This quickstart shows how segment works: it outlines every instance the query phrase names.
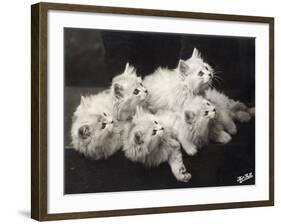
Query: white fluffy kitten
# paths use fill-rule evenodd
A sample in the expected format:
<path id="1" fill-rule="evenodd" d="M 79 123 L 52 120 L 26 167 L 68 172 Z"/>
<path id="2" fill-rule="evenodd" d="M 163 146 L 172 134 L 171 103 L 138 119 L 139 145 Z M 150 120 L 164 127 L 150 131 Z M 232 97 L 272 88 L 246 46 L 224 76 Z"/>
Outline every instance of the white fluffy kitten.
<path id="1" fill-rule="evenodd" d="M 127 63 L 124 72 L 113 79 L 111 88 L 98 94 L 86 97 L 81 97 L 81 101 L 74 114 L 71 133 L 73 146 L 76 150 L 81 152 L 96 159 L 105 159 L 115 153 L 122 145 L 122 129 L 123 121 L 131 119 L 135 112 L 137 106 L 145 102 L 148 91 L 143 87 L 141 78 L 137 77 L 136 74 L 135 69 Z"/>
<path id="2" fill-rule="evenodd" d="M 72 127 L 71 131 L 72 143 L 75 149 L 80 152 L 87 156 L 91 157 L 95 159 L 105 159 L 112 155 L 121 148 L 122 144 L 121 135 L 121 128 L 119 122 L 114 121 L 113 114 L 113 107 L 111 97 L 109 93 L 105 91 L 98 94 L 87 97 L 81 97 L 81 101 L 79 105 L 74 113 L 73 118 Z"/>
<path id="3" fill-rule="evenodd" d="M 114 111 L 114 115 L 117 119 L 122 121 L 131 119 L 135 113 L 136 107 L 139 105 L 143 105 L 147 98 L 148 92 L 142 84 L 142 79 L 139 77 L 137 77 L 135 69 L 127 63 L 124 72 L 113 79 L 111 87 L 111 92 L 113 97 Z"/>
<path id="4" fill-rule="evenodd" d="M 164 109 L 175 110 L 181 109 L 186 100 L 196 95 L 208 86 L 208 82 L 212 79 L 213 69 L 206 63 L 204 63 L 199 54 L 198 50 L 195 48 L 191 57 L 186 61 L 180 60 L 177 69 L 171 70 L 164 68 L 158 68 L 155 72 L 148 76 L 144 80 L 144 84 L 149 91 L 148 104 L 149 109 L 155 112 L 160 109 Z"/>
<path id="5" fill-rule="evenodd" d="M 164 110 L 158 111 L 156 115 L 157 115 L 162 123 L 166 126 L 172 127 L 174 132 L 179 140 L 182 146 L 188 155 L 192 155 L 196 154 L 198 148 L 208 144 L 210 140 L 221 143 L 226 143 L 231 140 L 231 136 L 223 130 L 221 126 L 218 124 L 217 119 L 219 119 L 220 115 L 217 111 L 215 106 L 212 103 L 200 96 L 195 96 L 184 103 L 183 107 L 181 111 L 175 112 L 168 110 Z"/>
<path id="6" fill-rule="evenodd" d="M 233 119 L 243 122 L 247 121 L 251 118 L 250 114 L 254 114 L 254 108 L 248 109 L 245 104 L 230 99 L 223 94 L 214 89 L 210 90 L 211 83 L 214 76 L 214 71 L 211 66 L 204 62 L 198 50 L 195 48 L 191 57 L 185 61 L 180 59 L 177 69 L 172 70 L 161 68 L 157 69 L 154 73 L 148 76 L 144 80 L 144 84 L 149 91 L 148 107 L 151 111 L 155 112 L 160 109 L 180 110 L 186 101 L 196 95 L 201 94 L 211 101 L 217 106 L 217 110 L 221 115 L 222 120 L 218 120 L 226 131 L 232 134 L 236 134 L 236 126 Z M 209 89 L 209 91 L 204 91 Z"/>
<path id="7" fill-rule="evenodd" d="M 163 127 L 156 116 L 142 110 L 143 109 L 138 109 L 135 115 L 132 120 L 132 122 L 128 123 L 125 127 L 123 139 L 124 140 L 123 147 L 124 153 L 127 158 L 133 161 L 143 163 L 146 167 L 157 166 L 164 162 L 168 162 L 170 166 L 172 172 L 176 179 L 183 182 L 187 182 L 191 179 L 191 174 L 187 172 L 182 160 L 182 155 L 180 149 L 180 144 L 177 140 L 172 131 L 169 127 Z"/>
<path id="8" fill-rule="evenodd" d="M 207 89 L 204 93 L 206 99 L 207 99 L 214 103 L 216 107 L 220 113 L 220 122 L 224 129 L 230 133 L 231 134 L 236 134 L 237 130 L 234 120 L 236 120 L 242 122 L 248 122 L 251 118 L 251 111 L 254 111 L 254 108 L 252 108 L 248 109 L 246 105 L 238 101 L 235 101 L 231 99 L 224 94 L 214 89 Z"/>

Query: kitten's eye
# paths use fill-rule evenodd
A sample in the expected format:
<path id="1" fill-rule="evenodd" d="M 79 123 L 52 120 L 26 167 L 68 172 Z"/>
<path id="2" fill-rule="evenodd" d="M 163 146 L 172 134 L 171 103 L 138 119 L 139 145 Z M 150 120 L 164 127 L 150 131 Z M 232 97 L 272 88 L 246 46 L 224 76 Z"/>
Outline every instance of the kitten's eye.
<path id="1" fill-rule="evenodd" d="M 152 133 L 153 137 L 155 134 L 156 136 L 157 130 L 154 129 Z"/>
<path id="2" fill-rule="evenodd" d="M 156 121 L 153 122 L 156 124 L 158 124 L 158 122 Z"/>
<path id="3" fill-rule="evenodd" d="M 143 87 L 143 84 L 141 82 L 140 85 L 141 86 Z"/>
<path id="4" fill-rule="evenodd" d="M 207 102 L 207 105 L 210 106 L 210 103 Z"/>
<path id="5" fill-rule="evenodd" d="M 135 89 L 133 93 L 133 94 L 138 95 L 140 91 L 141 90 Z"/>
<path id="6" fill-rule="evenodd" d="M 106 127 L 106 123 L 103 122 L 102 125 L 101 129 L 104 129 Z"/>
<path id="7" fill-rule="evenodd" d="M 204 74 L 201 70 L 198 74 L 201 78 Z"/>
<path id="8" fill-rule="evenodd" d="M 107 114 L 105 113 L 102 114 L 105 116 L 107 116 Z"/>

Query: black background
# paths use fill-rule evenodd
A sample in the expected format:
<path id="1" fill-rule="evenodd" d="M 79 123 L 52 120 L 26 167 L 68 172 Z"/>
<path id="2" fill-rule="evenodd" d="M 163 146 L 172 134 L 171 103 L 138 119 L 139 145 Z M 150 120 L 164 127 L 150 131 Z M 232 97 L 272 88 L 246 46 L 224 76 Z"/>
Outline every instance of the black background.
<path id="1" fill-rule="evenodd" d="M 65 31 L 65 82 L 66 86 L 107 87 L 115 75 L 121 73 L 124 69 L 126 62 L 130 62 L 137 69 L 137 74 L 143 77 L 151 73 L 160 66 L 171 68 L 175 68 L 180 58 L 185 60 L 191 56 L 193 48 L 196 47 L 201 53 L 205 61 L 218 71 L 223 73 L 219 75 L 223 80 L 223 86 L 216 82 L 216 87 L 228 91 L 239 89 L 239 93 L 230 93 L 232 98 L 236 98 L 248 102 L 254 102 L 255 68 L 255 38 L 196 35 L 189 35 L 157 33 L 132 32 L 104 31 L 84 29 L 75 29 L 67 28 Z"/>
<path id="2" fill-rule="evenodd" d="M 200 51 L 205 61 L 218 71 L 222 81 L 214 83 L 217 88 L 223 91 L 232 98 L 254 105 L 255 97 L 255 38 L 215 36 L 136 32 L 65 28 L 64 33 L 65 87 L 64 119 L 65 137 L 65 193 L 99 192 L 133 190 L 157 189 L 236 185 L 236 177 L 255 170 L 255 148 L 254 143 L 255 137 L 254 120 L 247 124 L 239 124 L 238 133 L 228 145 L 213 144 L 204 148 L 193 158 L 184 155 L 184 161 L 193 175 L 190 183 L 184 184 L 176 181 L 169 170 L 168 164 L 164 164 L 159 167 L 151 169 L 144 168 L 142 164 L 135 164 L 125 159 L 121 151 L 107 161 L 94 161 L 79 154 L 71 148 L 70 139 L 71 116 L 79 103 L 80 95 L 92 94 L 109 87 L 113 77 L 124 70 L 126 62 L 130 62 L 136 68 L 137 74 L 143 77 L 152 72 L 159 66 L 167 67 L 172 69 L 176 67 L 180 58 L 185 60 L 191 56 L 194 46 Z M 254 184 L 254 178 L 242 184 Z"/>

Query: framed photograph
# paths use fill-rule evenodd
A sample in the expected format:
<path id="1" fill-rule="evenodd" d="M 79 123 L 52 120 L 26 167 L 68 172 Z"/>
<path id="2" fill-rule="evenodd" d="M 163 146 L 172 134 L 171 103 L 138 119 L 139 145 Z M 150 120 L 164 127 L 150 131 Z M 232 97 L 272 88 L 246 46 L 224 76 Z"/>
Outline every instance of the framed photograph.
<path id="1" fill-rule="evenodd" d="M 31 64 L 32 75 L 32 196 L 31 217 L 39 221 L 52 220 L 161 213 L 266 206 L 274 206 L 274 18 L 264 17 L 187 12 L 48 3 L 32 4 L 32 34 Z"/>

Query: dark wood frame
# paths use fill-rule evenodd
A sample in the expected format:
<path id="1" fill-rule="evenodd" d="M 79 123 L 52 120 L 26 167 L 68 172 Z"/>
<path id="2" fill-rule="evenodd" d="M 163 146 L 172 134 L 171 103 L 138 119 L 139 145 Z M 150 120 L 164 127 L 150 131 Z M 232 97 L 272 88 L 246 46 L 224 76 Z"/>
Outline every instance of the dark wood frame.
<path id="1" fill-rule="evenodd" d="M 32 162 L 31 165 L 31 218 L 41 221 L 50 220 L 85 218 L 132 215 L 162 213 L 208 210 L 232 208 L 270 206 L 274 206 L 274 18 L 268 17 L 245 16 L 202 13 L 175 11 L 166 11 L 130 8 L 123 8 L 96 6 L 49 3 L 39 3 L 31 6 L 31 60 L 32 58 L 31 67 L 31 110 L 32 114 L 31 129 L 32 138 L 31 157 Z M 204 19 L 264 23 L 269 24 L 269 63 L 270 61 L 269 72 L 270 104 L 269 111 L 270 115 L 269 128 L 269 136 L 270 140 L 269 149 L 269 200 L 258 201 L 196 205 L 165 207 L 102 211 L 96 211 L 69 213 L 53 214 L 48 214 L 47 209 L 47 111 L 47 15 L 48 10 L 58 10 L 105 13 L 156 16 Z"/>

